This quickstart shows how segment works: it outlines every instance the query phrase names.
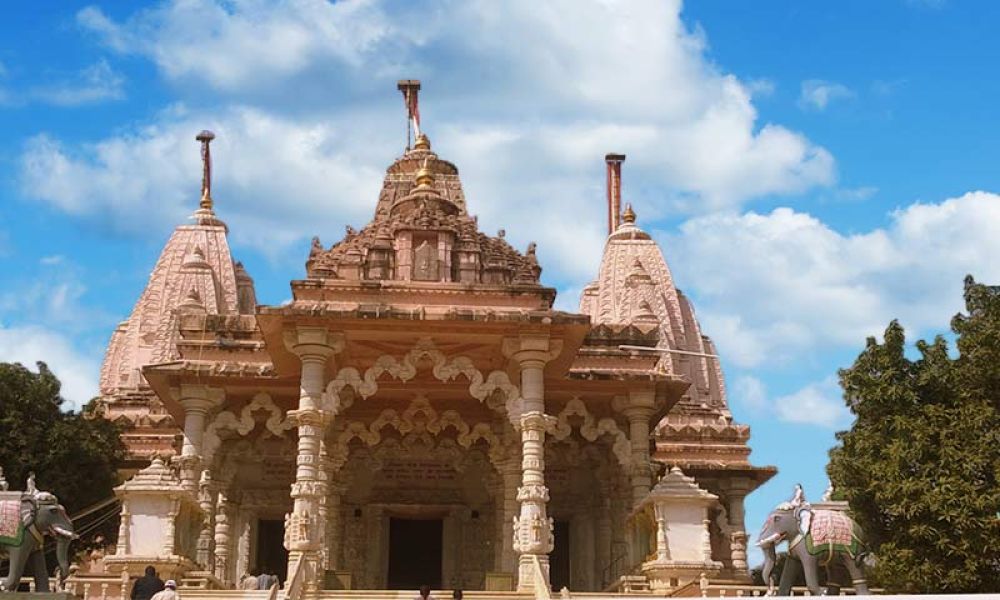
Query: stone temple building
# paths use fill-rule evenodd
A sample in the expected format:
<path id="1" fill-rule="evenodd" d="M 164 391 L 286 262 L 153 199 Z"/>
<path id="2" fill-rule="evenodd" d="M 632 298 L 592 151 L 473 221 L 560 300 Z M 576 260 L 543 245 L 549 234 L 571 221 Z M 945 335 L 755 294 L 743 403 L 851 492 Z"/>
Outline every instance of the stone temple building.
<path id="1" fill-rule="evenodd" d="M 583 291 L 578 313 L 554 310 L 555 289 L 544 286 L 533 243 L 523 250 L 481 230 L 454 164 L 440 157 L 420 128 L 416 81 L 402 81 L 414 141 L 388 168 L 369 223 L 328 246 L 315 237 L 303 270 L 291 281 L 292 301 L 277 307 L 258 304 L 253 280 L 228 247 L 227 226 L 212 199 L 209 132 L 200 133 L 205 168 L 200 205 L 170 236 L 132 313 L 112 334 L 101 374 L 101 414 L 123 425 L 130 458 L 119 489 L 122 512 L 116 551 L 102 560 L 105 571 L 128 580 L 149 563 L 188 586 L 233 588 L 246 573 L 274 572 L 290 596 L 326 589 L 414 589 L 424 583 L 438 589 L 493 590 L 652 591 L 667 593 L 695 580 L 748 581 L 743 498 L 775 473 L 749 464 L 748 427 L 735 423 L 728 408 L 723 373 L 712 342 L 701 332 L 690 301 L 677 289 L 661 250 L 621 199 L 621 155 L 607 155 L 607 238 L 600 270 Z M 601 203 L 579 199 L 599 215 Z"/>

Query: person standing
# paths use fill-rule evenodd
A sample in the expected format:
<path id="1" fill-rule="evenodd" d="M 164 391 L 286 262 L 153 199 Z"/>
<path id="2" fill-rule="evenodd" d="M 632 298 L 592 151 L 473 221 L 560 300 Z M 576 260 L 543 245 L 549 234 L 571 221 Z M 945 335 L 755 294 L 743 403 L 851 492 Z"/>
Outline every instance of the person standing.
<path id="1" fill-rule="evenodd" d="M 254 590 L 258 589 L 257 577 L 248 571 L 241 580 L 240 585 L 241 590 Z"/>
<path id="2" fill-rule="evenodd" d="M 176 587 L 176 582 L 172 579 L 165 581 L 164 589 L 152 596 L 151 600 L 177 600 Z"/>
<path id="3" fill-rule="evenodd" d="M 419 597 L 415 600 L 434 600 L 430 594 L 431 590 L 430 586 L 424 585 L 419 588 Z"/>
<path id="4" fill-rule="evenodd" d="M 164 590 L 165 586 L 164 582 L 158 577 L 154 567 L 150 565 L 146 567 L 144 576 L 136 580 L 130 595 L 131 600 L 151 600 L 154 595 Z"/>

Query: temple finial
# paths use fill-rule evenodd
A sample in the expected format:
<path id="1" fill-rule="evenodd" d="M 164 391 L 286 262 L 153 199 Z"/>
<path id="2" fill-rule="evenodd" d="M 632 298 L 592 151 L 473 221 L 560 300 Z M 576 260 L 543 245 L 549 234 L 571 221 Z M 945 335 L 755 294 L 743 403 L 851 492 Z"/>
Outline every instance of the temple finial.
<path id="1" fill-rule="evenodd" d="M 431 186 L 435 180 L 433 172 L 428 168 L 428 160 L 425 158 L 422 165 L 418 170 L 415 176 L 415 181 L 417 184 L 418 188 L 426 188 Z"/>
<path id="2" fill-rule="evenodd" d="M 630 203 L 627 203 L 624 211 L 622 217 L 623 221 L 628 224 L 633 224 L 636 219 L 636 215 Z"/>
<path id="3" fill-rule="evenodd" d="M 418 96 L 421 85 L 419 80 L 399 80 L 396 87 L 402 92 L 406 106 L 408 115 L 407 126 L 407 142 L 406 149 L 409 150 L 411 142 L 411 134 L 417 138 L 421 137 Z"/>
<path id="4" fill-rule="evenodd" d="M 214 133 L 207 130 L 203 130 L 194 138 L 201 143 L 201 150 L 203 166 L 203 171 L 202 190 L 200 204 L 200 208 L 206 210 L 211 211 L 213 207 L 211 195 L 211 166 L 210 143 L 215 137 Z"/>

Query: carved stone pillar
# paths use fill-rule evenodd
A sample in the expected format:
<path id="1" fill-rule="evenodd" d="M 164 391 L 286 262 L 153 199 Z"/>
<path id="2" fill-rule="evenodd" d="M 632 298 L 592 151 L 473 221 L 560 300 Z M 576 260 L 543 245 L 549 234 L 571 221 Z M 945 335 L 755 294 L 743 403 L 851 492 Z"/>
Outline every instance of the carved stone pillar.
<path id="1" fill-rule="evenodd" d="M 249 572 L 251 565 L 251 550 L 252 524 L 255 519 L 254 513 L 246 509 L 242 509 L 238 511 L 238 534 L 236 558 L 236 568 L 235 573 L 239 579 Z"/>
<path id="2" fill-rule="evenodd" d="M 214 534 L 216 515 L 216 501 L 218 494 L 217 485 L 212 479 L 210 471 L 204 469 L 199 486 L 198 501 L 204 518 L 197 545 L 197 561 L 203 569 L 210 572 L 214 572 Z"/>
<path id="3" fill-rule="evenodd" d="M 519 507 L 517 494 L 521 476 L 521 466 L 517 459 L 510 459 L 504 465 L 501 474 L 503 482 L 502 513 L 502 533 L 500 549 L 500 571 L 513 574 L 517 568 L 517 557 L 514 546 L 514 537 L 511 533 L 511 529 L 519 512 Z"/>
<path id="4" fill-rule="evenodd" d="M 164 533 L 163 545 L 161 551 L 164 556 L 172 556 L 177 554 L 175 541 L 176 539 L 177 518 L 180 512 L 181 503 L 179 498 L 172 498 L 170 502 L 167 522 L 169 525 Z"/>
<path id="5" fill-rule="evenodd" d="M 220 581 L 227 582 L 229 573 L 230 529 L 229 517 L 230 517 L 229 503 L 226 492 L 220 492 L 217 497 L 214 534 L 215 552 L 214 569 L 215 575 Z"/>
<path id="6" fill-rule="evenodd" d="M 521 376 L 521 394 L 523 403 L 519 422 L 521 433 L 521 486 L 516 494 L 521 511 L 514 521 L 515 534 L 513 546 L 518 555 L 518 591 L 530 591 L 539 586 L 549 587 L 549 554 L 553 548 L 553 520 L 546 515 L 549 491 L 545 484 L 544 442 L 547 423 L 544 395 L 544 368 L 546 363 L 560 353 L 562 346 L 561 341 L 550 341 L 547 336 L 523 336 L 516 340 L 505 340 L 505 353 L 518 363 Z"/>
<path id="7" fill-rule="evenodd" d="M 747 550 L 747 544 L 748 536 L 745 530 L 744 499 L 752 485 L 750 482 L 737 480 L 725 490 L 731 563 L 732 569 L 740 575 L 748 575 Z"/>
<path id="8" fill-rule="evenodd" d="M 605 485 L 598 509 L 596 539 L 596 567 L 598 575 L 603 578 L 606 571 L 609 577 L 612 558 L 612 518 L 612 509 L 610 496 L 611 492 Z M 602 580 L 598 582 L 602 586 L 610 582 Z"/>
<path id="9" fill-rule="evenodd" d="M 656 524 L 656 561 L 665 561 L 670 560 L 669 548 L 667 538 L 667 533 L 666 512 L 662 506 L 658 505 L 654 505 L 654 516 Z"/>
<path id="10" fill-rule="evenodd" d="M 711 532 L 710 528 L 711 522 L 708 518 L 702 520 L 702 550 L 703 560 L 707 563 L 712 562 L 712 555 Z"/>
<path id="11" fill-rule="evenodd" d="M 183 487 L 194 495 L 198 494 L 198 489 L 202 465 L 201 461 L 202 441 L 209 411 L 221 405 L 224 399 L 224 390 L 203 385 L 184 384 L 172 391 L 185 412 L 181 455 L 175 459 L 180 468 L 180 479 Z"/>
<path id="12" fill-rule="evenodd" d="M 320 520 L 324 529 L 323 540 L 323 570 L 335 570 L 339 568 L 341 517 L 341 497 L 344 491 L 344 484 L 335 480 L 337 474 L 346 461 L 346 453 L 329 447 L 326 442 L 322 440 L 320 452 L 320 471 L 327 493 L 321 500 L 320 507 Z"/>
<path id="13" fill-rule="evenodd" d="M 321 444 L 337 406 L 325 407 L 323 401 L 327 363 L 331 356 L 343 348 L 343 337 L 333 334 L 324 328 L 300 327 L 293 331 L 286 331 L 285 345 L 301 359 L 300 395 L 298 409 L 288 413 L 298 427 L 298 439 L 295 482 L 290 486 L 294 509 L 285 517 L 285 545 L 289 552 L 288 577 L 293 578 L 298 570 L 302 569 L 301 582 L 305 591 L 317 590 L 322 576 L 324 538 L 325 528 L 320 520 L 321 506 L 327 494 L 327 485 L 320 468 Z"/>
<path id="14" fill-rule="evenodd" d="M 632 506 L 638 505 L 649 493 L 652 483 L 652 474 L 650 468 L 649 443 L 650 427 L 650 419 L 654 413 L 655 403 L 654 390 L 631 390 L 628 397 L 628 402 L 623 411 L 629 422 L 629 438 L 632 452 L 629 476 L 632 489 Z"/>
<path id="15" fill-rule="evenodd" d="M 122 500 L 122 507 L 120 515 L 120 520 L 116 553 L 117 556 L 124 556 L 130 553 L 129 543 L 131 522 L 131 515 L 128 500 Z"/>

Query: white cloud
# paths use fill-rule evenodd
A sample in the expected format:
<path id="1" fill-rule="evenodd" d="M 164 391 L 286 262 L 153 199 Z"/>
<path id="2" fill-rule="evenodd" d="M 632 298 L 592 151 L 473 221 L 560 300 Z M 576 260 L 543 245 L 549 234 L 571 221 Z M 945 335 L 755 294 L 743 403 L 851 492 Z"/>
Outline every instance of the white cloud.
<path id="1" fill-rule="evenodd" d="M 858 202 L 867 200 L 878 194 L 879 188 L 872 186 L 861 186 L 854 188 L 843 188 L 837 189 L 834 193 L 834 199 L 851 202 Z"/>
<path id="2" fill-rule="evenodd" d="M 166 2 L 155 8 L 139 11 L 124 23 L 116 23 L 95 6 L 83 8 L 77 15 L 78 24 L 100 36 L 107 46 L 117 51 L 145 55 L 153 61 L 170 80 L 198 80 L 220 90 L 234 91 L 271 85 L 274 79 L 303 72 L 322 62 L 336 62 L 355 67 L 370 66 L 372 61 L 393 60 L 379 51 L 402 41 L 413 42 L 420 29 L 412 24 L 392 23 L 378 2 L 338 2 L 296 1 L 277 6 L 256 2 L 227 3 L 197 0 Z"/>
<path id="3" fill-rule="evenodd" d="M 88 217 L 123 231 L 138 234 L 152 227 L 159 230 L 181 223 L 197 206 L 201 171 L 199 148 L 193 136 L 203 128 L 213 129 L 219 137 L 213 144 L 214 196 L 219 214 L 229 223 L 236 239 L 256 245 L 259 249 L 278 248 L 310 233 L 342 233 L 345 220 L 356 221 L 368 216 L 376 201 L 382 173 L 363 164 L 368 157 L 360 147 L 355 155 L 347 155 L 340 139 L 349 124 L 329 121 L 295 122 L 248 108 L 234 107 L 221 118 L 210 115 L 193 116 L 182 110 L 171 111 L 163 121 L 126 136 L 110 138 L 95 144 L 73 149 L 44 134 L 29 140 L 22 162 L 23 187 L 34 196 L 70 214 Z"/>
<path id="4" fill-rule="evenodd" d="M 761 412 L 767 407 L 768 401 L 766 387 L 760 379 L 752 376 L 740 376 L 729 386 L 731 398 L 735 399 L 738 403 L 753 412 Z"/>
<path id="5" fill-rule="evenodd" d="M 864 233 L 842 235 L 812 216 L 781 207 L 768 214 L 718 214 L 690 220 L 664 244 L 678 281 L 691 283 L 705 331 L 713 336 L 725 356 L 743 368 L 801 358 L 802 351 L 817 352 L 827 348 L 861 347 L 865 336 L 880 334 L 891 319 L 899 318 L 913 336 L 947 328 L 951 316 L 962 309 L 962 279 L 969 272 L 982 281 L 1000 282 L 1000 239 L 995 230 L 1000 218 L 1000 196 L 984 192 L 973 192 L 935 204 L 917 203 L 891 213 L 889 225 Z"/>
<path id="6" fill-rule="evenodd" d="M 772 80 L 765 78 L 760 78 L 758 79 L 750 80 L 745 83 L 752 96 L 757 97 L 768 97 L 774 94 L 777 85 Z"/>
<path id="7" fill-rule="evenodd" d="M 124 77 L 113 69 L 106 60 L 102 59 L 97 62 L 59 80 L 31 86 L 25 86 L 21 89 L 12 91 L 0 88 L 0 105 L 21 106 L 32 103 L 41 103 L 64 107 L 92 104 L 124 98 Z M 7 73 L 0 64 L 0 79 Z"/>
<path id="8" fill-rule="evenodd" d="M 840 428 L 846 426 L 850 420 L 850 414 L 841 398 L 842 393 L 837 382 L 834 378 L 830 377 L 819 382 L 810 384 L 790 394 L 773 399 L 773 405 L 779 419 L 786 422 L 815 425 L 832 429 Z"/>
<path id="9" fill-rule="evenodd" d="M 116 323 L 115 319 L 85 302 L 86 287 L 80 267 L 60 255 L 43 257 L 39 261 L 39 267 L 31 272 L 26 279 L 19 281 L 9 278 L 0 294 L 0 323 L 7 322 L 20 326 L 40 324 L 47 328 L 57 328 L 64 333 L 71 334 L 99 330 L 103 333 Z"/>
<path id="10" fill-rule="evenodd" d="M 817 382 L 810 383 L 791 393 L 776 397 L 772 397 L 763 381 L 756 377 L 744 375 L 736 378 L 731 386 L 731 397 L 751 414 L 759 416 L 772 415 L 781 421 L 790 423 L 814 425 L 830 429 L 845 427 L 850 422 L 850 413 L 841 398 L 842 392 L 835 378 L 829 377 Z"/>
<path id="11" fill-rule="evenodd" d="M 626 195 L 647 215 L 657 210 L 705 211 L 738 206 L 760 195 L 798 192 L 835 181 L 833 157 L 800 134 L 775 124 L 760 123 L 750 97 L 764 88 L 720 72 L 705 55 L 705 39 L 684 27 L 678 2 L 594 3 L 583 9 L 577 1 L 550 4 L 469 2 L 424 6 L 375 1 L 360 3 L 293 2 L 276 5 L 200 1 L 167 2 L 118 22 L 92 7 L 79 12 L 78 21 L 116 51 L 147 56 L 181 94 L 217 109 L 197 115 L 164 115 L 147 127 L 84 146 L 69 146 L 47 136 L 34 139 L 24 160 L 26 189 L 42 200 L 75 214 L 97 215 L 131 229 L 162 227 L 164 218 L 177 219 L 196 197 L 197 155 L 187 138 L 208 124 L 219 129 L 216 155 L 221 210 L 236 236 L 268 251 L 319 232 L 327 242 L 340 235 L 340 223 L 365 221 L 373 208 L 382 170 L 401 149 L 403 113 L 393 80 L 414 75 L 424 77 L 424 125 L 442 156 L 458 162 L 471 206 L 487 229 L 506 227 L 516 245 L 538 240 L 542 264 L 559 267 L 561 279 L 593 276 L 600 252 L 603 155 L 612 149 L 628 153 Z"/>
<path id="12" fill-rule="evenodd" d="M 95 358 L 80 352 L 62 333 L 38 326 L 14 326 L 6 327 L 0 324 L 0 362 L 20 362 L 34 371 L 36 361 L 45 362 L 62 383 L 62 395 L 70 405 L 65 408 L 79 409 L 95 395 L 98 388 L 99 363 Z"/>
<path id="13" fill-rule="evenodd" d="M 124 77 L 113 70 L 105 60 L 101 60 L 83 69 L 72 79 L 52 85 L 35 88 L 30 94 L 31 98 L 47 103 L 59 106 L 74 106 L 124 98 Z"/>
<path id="14" fill-rule="evenodd" d="M 856 94 L 845 85 L 839 83 L 815 79 L 802 81 L 799 102 L 799 106 L 804 109 L 823 111 L 834 101 L 853 98 Z"/>

